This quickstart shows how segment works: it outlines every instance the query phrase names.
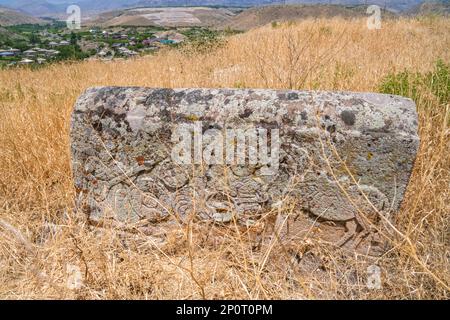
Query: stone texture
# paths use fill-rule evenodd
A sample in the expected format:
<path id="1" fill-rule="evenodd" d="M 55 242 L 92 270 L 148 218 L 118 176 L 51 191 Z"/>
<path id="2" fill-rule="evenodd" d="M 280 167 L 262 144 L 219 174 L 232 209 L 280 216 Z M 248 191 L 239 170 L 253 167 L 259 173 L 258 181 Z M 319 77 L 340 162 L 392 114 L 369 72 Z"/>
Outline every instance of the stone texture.
<path id="1" fill-rule="evenodd" d="M 337 222 L 356 221 L 363 224 L 358 215 L 375 212 L 389 214 L 398 210 L 405 193 L 419 145 L 417 116 L 414 103 L 409 99 L 396 96 L 367 93 L 282 91 L 272 90 L 198 89 L 156 89 L 132 87 L 103 87 L 89 89 L 79 98 L 72 116 L 71 130 L 74 182 L 85 211 L 92 221 L 112 220 L 127 224 L 156 225 L 176 221 L 182 222 L 189 218 L 225 223 L 233 219 L 247 225 L 258 219 L 261 214 L 274 208 L 291 204 L 307 214 Z M 270 174 L 264 174 L 265 165 L 176 164 L 170 155 L 177 142 L 173 138 L 174 129 L 182 125 L 189 127 L 202 123 L 203 134 L 210 127 L 223 132 L 227 129 L 265 128 L 269 131 L 279 129 L 279 167 Z"/>

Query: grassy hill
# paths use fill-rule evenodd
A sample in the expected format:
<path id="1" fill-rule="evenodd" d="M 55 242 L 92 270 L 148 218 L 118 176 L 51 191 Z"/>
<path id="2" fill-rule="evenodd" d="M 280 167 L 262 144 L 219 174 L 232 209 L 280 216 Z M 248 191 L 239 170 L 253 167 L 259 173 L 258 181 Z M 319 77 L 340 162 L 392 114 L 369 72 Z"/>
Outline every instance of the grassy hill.
<path id="1" fill-rule="evenodd" d="M 238 30 L 246 30 L 265 25 L 273 22 L 296 21 L 308 18 L 330 18 L 335 17 L 350 18 L 367 17 L 366 11 L 368 6 L 354 6 L 332 5 L 269 5 L 271 6 L 255 7 L 245 10 L 220 27 L 229 27 Z M 385 12 L 385 16 L 391 17 L 395 15 L 390 12 Z"/>
<path id="2" fill-rule="evenodd" d="M 0 27 L 0 43 L 3 43 L 9 41 L 23 41 L 27 39 L 21 35 L 18 34 L 7 29 L 8 28 Z"/>

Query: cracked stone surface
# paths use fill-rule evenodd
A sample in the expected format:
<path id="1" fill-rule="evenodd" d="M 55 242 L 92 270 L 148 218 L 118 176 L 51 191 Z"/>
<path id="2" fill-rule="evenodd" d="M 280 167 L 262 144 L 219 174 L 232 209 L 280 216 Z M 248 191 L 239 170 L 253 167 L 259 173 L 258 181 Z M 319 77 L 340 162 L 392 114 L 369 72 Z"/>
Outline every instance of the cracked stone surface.
<path id="1" fill-rule="evenodd" d="M 100 87 L 88 89 L 78 100 L 73 111 L 71 126 L 71 144 L 74 180 L 79 199 L 84 201 L 83 208 L 93 222 L 108 219 L 127 224 L 158 225 L 174 219 L 182 223 L 188 218 L 226 223 L 234 219 L 245 225 L 257 220 L 266 211 L 292 203 L 300 210 L 325 220 L 344 222 L 354 219 L 358 212 L 393 214 L 399 209 L 407 187 L 419 145 L 417 112 L 412 100 L 396 96 L 368 93 L 290 91 L 257 89 L 157 89 L 137 87 Z M 264 173 L 265 164 L 180 164 L 173 161 L 171 153 L 177 142 L 173 138 L 174 131 L 181 125 L 189 127 L 201 122 L 203 137 L 209 128 L 225 133 L 227 129 L 253 129 L 279 130 L 278 168 L 270 174 Z"/>

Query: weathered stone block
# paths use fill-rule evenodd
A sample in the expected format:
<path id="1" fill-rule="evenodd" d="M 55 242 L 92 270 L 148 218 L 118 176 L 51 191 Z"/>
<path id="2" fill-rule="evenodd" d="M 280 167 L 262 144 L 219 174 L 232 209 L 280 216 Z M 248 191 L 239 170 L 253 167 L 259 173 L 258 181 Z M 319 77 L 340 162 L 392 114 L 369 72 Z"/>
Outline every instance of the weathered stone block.
<path id="1" fill-rule="evenodd" d="M 200 89 L 156 89 L 132 87 L 104 87 L 88 89 L 79 99 L 73 112 L 71 128 L 73 167 L 75 184 L 91 220 L 111 219 L 124 223 L 155 224 L 174 219 L 182 222 L 189 218 L 225 222 L 234 219 L 247 225 L 272 208 L 290 204 L 307 213 L 330 221 L 357 221 L 363 225 L 359 215 L 372 213 L 385 214 L 397 211 L 405 193 L 419 145 L 417 116 L 414 103 L 406 98 L 372 93 L 316 92 L 270 90 Z"/>

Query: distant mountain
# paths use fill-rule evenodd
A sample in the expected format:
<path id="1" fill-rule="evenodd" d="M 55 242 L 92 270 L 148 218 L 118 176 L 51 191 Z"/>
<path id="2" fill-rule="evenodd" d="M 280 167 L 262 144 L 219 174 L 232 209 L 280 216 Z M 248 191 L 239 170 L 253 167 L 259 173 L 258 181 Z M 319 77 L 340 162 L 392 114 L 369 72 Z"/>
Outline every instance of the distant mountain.
<path id="1" fill-rule="evenodd" d="M 445 15 L 450 15 L 450 0 L 442 0 L 440 1 L 426 1 L 415 7 L 409 12 L 416 15 L 426 15 L 430 14 Z"/>
<path id="2" fill-rule="evenodd" d="M 199 6 L 203 5 L 214 6 L 230 6 L 245 7 L 275 4 L 283 5 L 286 4 L 311 4 L 309 5 L 320 4 L 347 5 L 378 5 L 384 8 L 399 12 L 408 10 L 424 1 L 422 0 L 139 0 L 137 4 L 139 6 Z"/>
<path id="3" fill-rule="evenodd" d="M 102 0 L 98 1 L 88 0 L 79 0 L 77 1 L 72 1 L 71 4 L 75 3 L 80 6 L 81 10 L 90 11 L 101 12 L 113 10 L 131 8 L 137 6 L 138 0 L 107 0 L 109 1 Z"/>
<path id="4" fill-rule="evenodd" d="M 188 0 L 0 0 L 0 5 L 15 9 L 36 16 L 45 16 L 57 14 L 64 14 L 68 5 L 73 4 L 79 5 L 83 13 L 100 12 L 137 7 L 185 6 L 228 6 L 245 7 L 275 4 L 326 4 L 347 5 L 370 4 L 376 4 L 389 9 L 397 11 L 408 11 L 420 4 L 423 0 L 284 0 Z"/>
<path id="5" fill-rule="evenodd" d="M 21 24 L 37 24 L 44 23 L 44 21 L 38 18 L 24 14 L 15 10 L 3 7 L 0 7 L 0 26 L 7 26 Z"/>
<path id="6" fill-rule="evenodd" d="M 277 1 L 271 0 L 140 0 L 137 2 L 137 6 L 142 7 L 149 7 L 172 6 L 224 6 L 245 7 L 263 5 L 272 4 Z"/>
<path id="7" fill-rule="evenodd" d="M 45 16 L 51 13 L 65 12 L 67 6 L 64 4 L 54 4 L 49 2 L 45 0 L 16 0 L 12 1 L 8 0 L 0 0 L 0 5 L 14 9 L 30 15 L 37 16 L 37 17 L 41 16 Z"/>

